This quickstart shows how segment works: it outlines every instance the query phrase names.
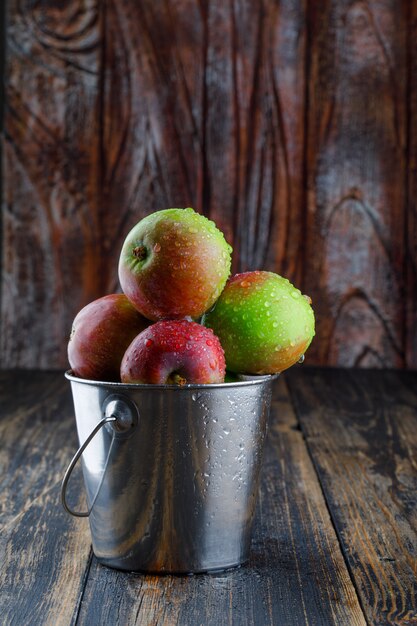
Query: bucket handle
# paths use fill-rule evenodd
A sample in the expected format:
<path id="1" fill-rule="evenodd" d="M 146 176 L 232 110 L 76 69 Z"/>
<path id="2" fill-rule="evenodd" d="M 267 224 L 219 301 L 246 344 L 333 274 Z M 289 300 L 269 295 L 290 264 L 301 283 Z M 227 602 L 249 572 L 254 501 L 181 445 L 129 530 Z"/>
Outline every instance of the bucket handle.
<path id="1" fill-rule="evenodd" d="M 113 415 L 102 418 L 98 423 L 97 423 L 91 432 L 83 443 L 78 449 L 71 461 L 64 475 L 61 487 L 61 501 L 64 508 L 69 514 L 75 517 L 89 517 L 94 503 L 94 501 L 89 511 L 84 512 L 77 512 L 70 508 L 66 498 L 67 486 L 74 467 L 88 445 L 94 437 L 106 423 L 117 421 L 117 417 Z"/>

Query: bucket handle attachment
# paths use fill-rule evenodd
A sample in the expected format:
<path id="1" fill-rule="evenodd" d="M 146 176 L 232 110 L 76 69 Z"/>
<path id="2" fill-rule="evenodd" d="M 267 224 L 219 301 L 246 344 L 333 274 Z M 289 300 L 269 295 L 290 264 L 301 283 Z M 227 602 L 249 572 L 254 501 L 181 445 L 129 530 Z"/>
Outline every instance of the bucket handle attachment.
<path id="1" fill-rule="evenodd" d="M 112 415 L 113 416 L 106 416 L 99 421 L 83 443 L 78 449 L 71 461 L 64 475 L 61 487 L 61 501 L 64 508 L 69 514 L 75 517 L 87 517 L 91 514 L 92 507 L 87 512 L 77 512 L 69 507 L 66 497 L 67 486 L 73 470 L 79 459 L 88 445 L 94 437 L 106 423 L 117 421 L 117 417 Z"/>

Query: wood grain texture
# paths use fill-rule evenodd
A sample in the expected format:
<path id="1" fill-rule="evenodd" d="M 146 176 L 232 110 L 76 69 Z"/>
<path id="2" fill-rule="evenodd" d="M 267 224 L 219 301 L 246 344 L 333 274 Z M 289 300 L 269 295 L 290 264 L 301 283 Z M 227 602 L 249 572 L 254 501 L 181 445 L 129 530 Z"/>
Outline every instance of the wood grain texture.
<path id="1" fill-rule="evenodd" d="M 409 625 L 417 623 L 417 509 L 416 504 L 417 482 L 417 374 L 409 372 L 398 373 L 390 372 L 304 369 L 288 372 L 287 376 L 294 404 L 340 540 L 360 597 L 369 624 L 384 624 Z"/>
<path id="2" fill-rule="evenodd" d="M 7 51 L 2 208 L 0 367 L 65 367 L 67 335 L 76 312 L 89 301 L 118 289 L 117 262 L 122 243 L 130 228 L 147 213 L 171 206 L 192 206 L 215 220 L 234 247 L 233 271 L 264 268 L 286 275 L 312 297 L 317 317 L 317 337 L 308 353 L 308 363 L 387 367 L 417 367 L 416 138 L 416 0 L 227 0 L 112 0 L 12 1 L 7 3 Z"/>
<path id="3" fill-rule="evenodd" d="M 62 374 L 18 371 L 13 377 L 6 372 L 0 372 L 0 430 L 1 452 L 0 497 L 0 530 L 13 523 L 14 519 L 35 500 L 54 488 L 61 475 L 61 471 L 68 459 L 68 448 L 75 449 L 77 440 L 74 428 L 73 413 L 69 402 L 68 385 Z M 69 442 L 63 449 L 61 441 Z"/>
<path id="4" fill-rule="evenodd" d="M 406 217 L 406 237 L 405 298 L 407 334 L 406 338 L 407 360 L 407 366 L 417 369 L 417 1 L 410 2 L 409 13 L 408 44 L 409 61 L 408 74 L 409 83 L 408 106 L 409 117 L 408 156 L 408 203 Z"/>
<path id="5" fill-rule="evenodd" d="M 234 269 L 274 268 L 296 280 L 301 280 L 301 224 L 299 218 L 302 195 L 304 125 L 304 55 L 305 51 L 304 4 L 302 0 L 273 2 L 240 0 L 220 1 L 163 0 L 134 2 L 109 0 L 106 6 L 104 43 L 103 130 L 103 204 L 106 208 L 107 251 L 116 256 L 127 232 L 142 216 L 155 210 L 172 206 L 192 206 L 215 220 L 235 249 Z M 107 291 L 117 289 L 116 265 L 109 265 Z"/>
<path id="6" fill-rule="evenodd" d="M 10 374 L 2 372 L 0 376 L 0 513 L 1 517 L 0 554 L 2 565 L 0 573 L 0 622 L 8 626 L 40 626 L 68 626 L 76 614 L 90 560 L 90 536 L 87 522 L 73 519 L 66 514 L 60 504 L 60 485 L 64 470 L 76 448 L 75 420 L 68 385 L 61 373 L 17 372 Z M 70 497 L 75 506 L 83 506 L 79 496 L 82 491 L 80 474 L 76 474 L 70 486 Z"/>
<path id="7" fill-rule="evenodd" d="M 354 589 L 345 566 L 319 486 L 291 407 L 283 379 L 276 387 L 272 412 L 272 426 L 269 433 L 262 472 L 259 505 L 255 525 L 251 559 L 248 565 L 238 570 L 209 575 L 157 577 L 123 573 L 104 568 L 93 558 L 80 610 L 78 624 L 94 625 L 123 623 L 125 626 L 163 624 L 218 626 L 225 624 L 256 626 L 285 624 L 286 626 L 308 624 L 327 626 L 331 624 L 351 626 L 365 623 Z"/>
<path id="8" fill-rule="evenodd" d="M 66 344 L 73 317 L 80 307 L 102 294 L 100 270 L 103 259 L 101 252 L 99 216 L 97 212 L 99 155 L 99 19 L 97 2 L 90 0 L 77 0 L 61 2 L 34 2 L 13 0 L 7 4 L 7 35 L 6 106 L 4 138 L 3 248 L 1 298 L 2 327 L 0 349 L 0 367 L 64 367 L 66 363 Z"/>
<path id="9" fill-rule="evenodd" d="M 2 445 L 0 450 L 2 531 L 0 535 L 1 573 L 0 611 L 2 624 L 20 625 L 122 624 L 241 625 L 341 625 L 368 624 L 408 626 L 416 623 L 417 519 L 416 513 L 417 473 L 416 459 L 417 373 L 322 369 L 298 367 L 286 372 L 275 385 L 271 425 L 266 446 L 250 564 L 239 569 L 212 575 L 158 577 L 123 573 L 100 566 L 90 555 L 89 531 L 85 520 L 73 520 L 65 515 L 59 502 L 59 483 L 65 466 L 75 447 L 75 427 L 69 390 L 64 388 L 62 374 L 31 372 L 2 372 L 0 376 L 0 424 Z M 79 476 L 72 484 L 72 502 L 78 503 L 81 490 Z"/>
<path id="10" fill-rule="evenodd" d="M 407 106 L 407 46 L 408 2 L 394 0 L 331 0 L 319 3 L 309 2 L 310 60 L 308 102 L 308 203 L 304 287 L 311 296 L 317 313 L 317 338 L 311 347 L 310 362 L 327 364 L 401 367 L 405 365 L 404 324 L 404 242 Z"/>

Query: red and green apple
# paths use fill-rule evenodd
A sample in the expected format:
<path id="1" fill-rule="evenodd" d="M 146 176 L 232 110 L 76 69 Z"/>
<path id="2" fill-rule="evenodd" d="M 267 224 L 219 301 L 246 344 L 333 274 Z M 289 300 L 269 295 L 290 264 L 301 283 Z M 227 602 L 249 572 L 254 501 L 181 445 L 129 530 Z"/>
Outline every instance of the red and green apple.
<path id="1" fill-rule="evenodd" d="M 274 273 L 265 271 L 254 271 L 234 275 L 228 282 L 212 310 L 204 316 L 203 323 L 212 329 L 219 338 L 225 352 L 227 369 L 233 372 L 251 374 L 271 374 L 283 371 L 298 361 L 302 357 L 309 346 L 315 333 L 315 320 L 310 298 L 305 296 L 286 279 Z"/>
<path id="2" fill-rule="evenodd" d="M 226 242 L 223 234 L 214 223 L 190 208 L 183 209 L 173 208 L 152 213 L 140 221 L 128 234 L 122 248 L 119 263 L 119 279 L 123 291 L 140 313 L 151 320 L 191 318 L 197 319 L 214 304 L 223 289 L 230 272 L 232 247 Z"/>

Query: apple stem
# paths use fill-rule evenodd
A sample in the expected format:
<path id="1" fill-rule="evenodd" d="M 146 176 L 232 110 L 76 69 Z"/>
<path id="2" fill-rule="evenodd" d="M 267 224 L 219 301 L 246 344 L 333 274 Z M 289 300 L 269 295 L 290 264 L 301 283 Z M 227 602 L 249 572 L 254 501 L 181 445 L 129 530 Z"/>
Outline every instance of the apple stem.
<path id="1" fill-rule="evenodd" d="M 143 260 L 145 259 L 147 255 L 147 251 L 145 246 L 143 245 L 139 245 L 134 248 L 132 252 L 135 257 L 139 260 Z"/>
<path id="2" fill-rule="evenodd" d="M 170 377 L 172 381 L 172 383 L 180 386 L 184 386 L 187 382 L 186 378 L 177 373 L 175 373 Z"/>

